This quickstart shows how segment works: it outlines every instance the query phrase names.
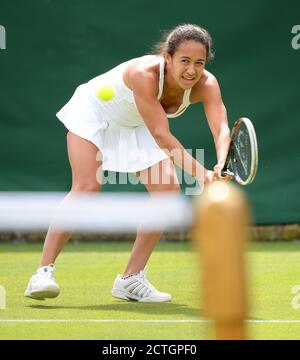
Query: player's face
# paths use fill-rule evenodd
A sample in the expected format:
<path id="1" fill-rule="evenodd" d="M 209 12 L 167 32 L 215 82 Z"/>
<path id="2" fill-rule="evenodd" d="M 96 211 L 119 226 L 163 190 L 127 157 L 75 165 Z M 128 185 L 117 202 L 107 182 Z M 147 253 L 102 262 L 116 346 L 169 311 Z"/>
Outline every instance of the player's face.
<path id="1" fill-rule="evenodd" d="M 197 41 L 189 40 L 181 43 L 177 50 L 172 57 L 167 53 L 167 62 L 173 78 L 176 82 L 181 88 L 186 89 L 193 87 L 199 80 L 204 70 L 206 59 L 206 49 L 204 45 Z"/>

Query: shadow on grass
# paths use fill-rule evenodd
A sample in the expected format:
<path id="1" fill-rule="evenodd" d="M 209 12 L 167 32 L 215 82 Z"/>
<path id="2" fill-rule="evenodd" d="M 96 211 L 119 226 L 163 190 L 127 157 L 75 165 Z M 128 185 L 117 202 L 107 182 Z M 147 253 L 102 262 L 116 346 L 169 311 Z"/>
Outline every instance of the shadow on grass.
<path id="1" fill-rule="evenodd" d="M 189 307 L 185 304 L 167 303 L 145 303 L 127 302 L 125 303 L 117 303 L 101 305 L 73 306 L 60 306 L 38 305 L 29 305 L 30 308 L 35 309 L 44 310 L 46 314 L 47 310 L 62 310 L 69 309 L 80 310 L 105 311 L 128 312 L 152 315 L 159 315 L 163 317 L 165 315 L 181 315 L 198 320 L 196 319 L 205 317 L 203 310 L 195 308 Z M 250 320 L 266 320 L 261 317 L 248 316 L 247 319 Z"/>
<path id="2" fill-rule="evenodd" d="M 103 253 L 107 252 L 118 253 L 126 252 L 130 253 L 134 242 L 125 240 L 121 241 L 109 240 L 95 242 L 86 240 L 77 242 L 71 241 L 63 250 L 64 253 L 74 253 L 78 252 L 82 253 L 95 252 Z M 250 242 L 248 249 L 248 252 L 300 252 L 300 241 L 280 241 Z M 10 242 L 0 243 L 0 251 L 4 253 L 9 252 L 20 253 L 35 252 L 42 253 L 43 242 L 29 243 L 8 243 Z M 154 252 L 190 252 L 194 250 L 190 241 L 165 241 L 161 240 L 157 245 Z"/>
<path id="3" fill-rule="evenodd" d="M 123 240 L 119 241 L 115 240 L 95 241 L 87 241 L 89 240 L 75 242 L 71 240 L 63 250 L 64 253 L 83 252 L 114 252 L 112 253 L 121 252 L 130 252 L 132 248 L 134 241 Z M 43 248 L 43 242 L 2 242 L 0 241 L 0 251 L 7 252 L 23 253 L 30 252 L 36 252 L 41 253 Z M 155 252 L 166 252 L 173 251 L 171 252 L 191 251 L 192 247 L 189 241 L 170 241 L 160 240 L 155 249 Z"/>
<path id="4" fill-rule="evenodd" d="M 299 252 L 300 250 L 300 243 L 297 239 L 293 241 L 269 241 L 251 242 L 249 245 L 249 252 Z"/>
<path id="5" fill-rule="evenodd" d="M 107 311 L 128 312 L 149 314 L 170 315 L 182 315 L 190 317 L 197 317 L 201 316 L 202 311 L 197 308 L 193 308 L 188 306 L 184 304 L 168 303 L 149 303 L 127 302 L 117 302 L 115 303 L 96 305 L 70 306 L 62 306 L 40 305 L 29 305 L 30 308 L 35 309 L 45 310 L 46 313 L 48 309 L 49 310 L 61 310 L 70 309 L 88 311 L 86 310 L 99 311 Z"/>

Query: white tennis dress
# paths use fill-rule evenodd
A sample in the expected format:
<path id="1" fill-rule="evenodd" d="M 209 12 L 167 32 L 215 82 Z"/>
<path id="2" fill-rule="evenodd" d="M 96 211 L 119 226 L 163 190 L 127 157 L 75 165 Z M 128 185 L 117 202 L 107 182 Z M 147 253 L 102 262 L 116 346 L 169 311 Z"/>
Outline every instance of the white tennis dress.
<path id="1" fill-rule="evenodd" d="M 129 63 L 127 62 L 121 64 L 109 71 L 79 86 L 72 97 L 56 115 L 68 130 L 81 137 L 90 141 L 94 144 L 101 150 L 103 157 L 103 170 L 107 170 L 121 172 L 134 172 L 143 170 L 155 164 L 168 157 L 166 153 L 158 146 L 137 109 L 134 99 L 133 91 L 126 86 L 123 80 L 123 74 Z M 167 114 L 168 118 L 176 117 L 182 114 L 190 104 L 189 98 L 191 89 L 186 89 L 184 94 L 182 103 L 175 114 Z M 98 98 L 97 94 L 99 90 L 104 85 L 108 85 L 113 87 L 115 93 L 111 100 L 105 101 Z M 163 92 L 165 62 L 163 57 L 160 57 L 160 69 L 158 101 Z"/>

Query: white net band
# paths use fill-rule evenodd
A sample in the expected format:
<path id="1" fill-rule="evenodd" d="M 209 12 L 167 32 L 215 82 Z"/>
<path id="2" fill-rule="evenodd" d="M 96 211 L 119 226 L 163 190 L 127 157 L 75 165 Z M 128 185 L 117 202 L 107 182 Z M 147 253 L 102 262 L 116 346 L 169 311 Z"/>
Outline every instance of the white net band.
<path id="1" fill-rule="evenodd" d="M 46 231 L 50 225 L 67 230 L 89 232 L 109 232 L 113 233 L 134 232 L 138 229 L 147 231 L 166 230 L 176 230 L 189 227 L 193 221 L 193 212 L 191 204 L 186 196 L 169 193 L 158 193 L 150 195 L 141 193 L 101 193 L 79 194 L 75 196 L 65 198 L 66 193 L 16 192 L 0 192 L 0 232 L 19 231 L 27 232 L 36 231 Z"/>

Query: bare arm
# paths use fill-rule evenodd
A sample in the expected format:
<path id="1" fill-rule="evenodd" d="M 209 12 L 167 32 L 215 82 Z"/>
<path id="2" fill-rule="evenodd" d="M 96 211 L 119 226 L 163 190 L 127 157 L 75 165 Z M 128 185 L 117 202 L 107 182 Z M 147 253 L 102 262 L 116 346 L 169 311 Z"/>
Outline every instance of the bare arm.
<path id="1" fill-rule="evenodd" d="M 205 176 L 207 171 L 200 163 L 189 154 L 175 136 L 171 134 L 167 117 L 165 112 L 161 105 L 157 99 L 157 81 L 151 73 L 140 71 L 136 71 L 131 77 L 131 84 L 134 94 L 135 100 L 138 110 L 145 122 L 147 126 L 160 148 L 173 158 L 176 165 L 177 165 L 189 174 L 199 180 Z"/>
<path id="2" fill-rule="evenodd" d="M 227 112 L 222 100 L 220 89 L 217 81 L 213 76 L 208 82 L 207 86 L 206 84 L 205 95 L 203 101 L 204 108 L 207 119 L 214 141 L 216 150 L 217 160 L 217 164 L 214 169 L 217 175 L 221 171 L 225 163 L 229 148 L 231 139 L 230 138 L 230 130 L 228 126 L 227 116 Z"/>

